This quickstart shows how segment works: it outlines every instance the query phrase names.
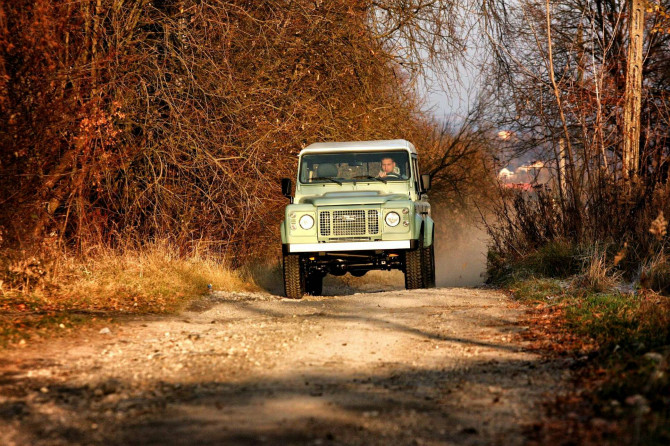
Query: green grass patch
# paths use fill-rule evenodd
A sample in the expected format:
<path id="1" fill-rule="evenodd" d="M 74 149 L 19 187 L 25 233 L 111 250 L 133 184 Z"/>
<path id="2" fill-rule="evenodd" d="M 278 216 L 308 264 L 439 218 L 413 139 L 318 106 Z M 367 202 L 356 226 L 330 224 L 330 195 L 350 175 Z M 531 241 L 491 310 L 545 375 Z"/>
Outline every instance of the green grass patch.
<path id="1" fill-rule="evenodd" d="M 487 271 L 490 283 L 506 286 L 527 280 L 532 280 L 539 277 L 566 278 L 578 273 L 582 265 L 581 250 L 577 245 L 564 241 L 553 241 L 523 256 L 518 256 L 514 258 L 509 258 L 509 252 L 505 255 L 490 249 L 487 255 Z"/>
<path id="2" fill-rule="evenodd" d="M 640 352 L 644 353 L 656 348 L 663 348 L 670 345 L 670 298 L 649 293 L 627 294 L 614 291 L 603 293 L 586 292 L 580 289 L 572 289 L 569 283 L 547 278 L 534 278 L 515 282 L 508 287 L 518 301 L 529 304 L 537 303 L 552 304 L 561 304 L 564 308 L 564 314 L 568 327 L 578 335 L 587 337 L 595 342 L 603 353 L 618 351 Z"/>
<path id="3" fill-rule="evenodd" d="M 566 316 L 570 324 L 577 333 L 588 336 L 595 341 L 603 352 L 610 352 L 617 350 L 636 352 L 644 352 L 670 344 L 670 308 L 667 298 L 659 296 L 652 297 L 628 294 L 612 293 L 591 294 L 581 297 L 573 297 L 566 309 Z"/>
<path id="4" fill-rule="evenodd" d="M 545 303 L 553 300 L 557 298 L 564 298 L 565 294 L 558 280 L 546 278 L 529 278 L 531 279 L 522 280 L 511 283 L 509 287 L 517 300 L 527 303 Z"/>
<path id="5" fill-rule="evenodd" d="M 66 311 L 61 312 L 42 314 L 6 315 L 0 315 L 0 348 L 6 347 L 12 344 L 16 344 L 22 341 L 27 341 L 37 336 L 42 337 L 52 337 L 70 333 L 75 329 L 83 325 L 89 324 L 97 318 L 90 316 L 91 315 L 79 314 Z"/>

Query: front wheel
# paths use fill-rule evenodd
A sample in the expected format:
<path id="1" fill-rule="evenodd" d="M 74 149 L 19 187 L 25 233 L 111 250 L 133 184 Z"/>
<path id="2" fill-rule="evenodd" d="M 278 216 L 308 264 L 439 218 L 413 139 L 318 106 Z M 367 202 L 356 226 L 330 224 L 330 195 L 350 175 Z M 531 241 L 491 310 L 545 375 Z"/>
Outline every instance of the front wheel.
<path id="1" fill-rule="evenodd" d="M 306 290 L 306 284 L 305 275 L 303 271 L 300 255 L 296 254 L 288 254 L 283 256 L 283 273 L 285 296 L 291 299 L 301 299 Z"/>
<path id="2" fill-rule="evenodd" d="M 422 263 L 422 254 L 423 248 L 422 237 L 419 242 L 419 248 L 406 252 L 405 257 L 405 289 L 418 289 L 424 287 L 424 283 Z"/>
<path id="3" fill-rule="evenodd" d="M 422 249 L 422 261 L 423 275 L 425 283 L 426 288 L 435 288 L 435 269 L 434 246 L 434 240 L 431 245 Z"/>

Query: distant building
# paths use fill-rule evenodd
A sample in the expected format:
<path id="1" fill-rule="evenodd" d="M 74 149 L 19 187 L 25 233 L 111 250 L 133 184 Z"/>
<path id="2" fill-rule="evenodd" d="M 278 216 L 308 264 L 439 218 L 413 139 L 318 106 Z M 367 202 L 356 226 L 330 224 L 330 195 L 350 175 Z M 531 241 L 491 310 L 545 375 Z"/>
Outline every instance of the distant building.
<path id="1" fill-rule="evenodd" d="M 498 174 L 498 178 L 501 179 L 507 179 L 513 176 L 514 174 L 513 172 L 506 168 L 502 168 Z"/>
<path id="2" fill-rule="evenodd" d="M 508 183 L 503 185 L 504 188 L 512 189 L 516 189 L 524 191 L 529 191 L 533 190 L 533 186 L 529 183 Z"/>
<path id="3" fill-rule="evenodd" d="M 545 166 L 544 162 L 540 161 L 535 161 L 528 164 L 526 164 L 522 165 L 517 168 L 517 173 L 521 171 L 524 172 L 528 172 L 530 171 L 543 169 Z"/>
<path id="4" fill-rule="evenodd" d="M 498 178 L 505 188 L 509 188 L 527 191 L 538 189 L 545 189 L 551 181 L 552 177 L 550 170 L 543 161 L 537 160 L 517 167 L 513 172 L 509 167 L 502 168 L 498 173 Z"/>

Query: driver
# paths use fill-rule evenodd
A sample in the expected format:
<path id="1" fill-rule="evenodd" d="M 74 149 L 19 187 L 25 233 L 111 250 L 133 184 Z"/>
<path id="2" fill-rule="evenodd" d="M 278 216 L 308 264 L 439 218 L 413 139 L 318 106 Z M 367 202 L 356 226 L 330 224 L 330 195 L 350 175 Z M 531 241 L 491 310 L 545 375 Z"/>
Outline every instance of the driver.
<path id="1" fill-rule="evenodd" d="M 397 166 L 395 161 L 390 157 L 385 157 L 381 159 L 381 170 L 377 177 L 384 178 L 388 176 L 393 177 L 400 177 L 400 172 Z"/>

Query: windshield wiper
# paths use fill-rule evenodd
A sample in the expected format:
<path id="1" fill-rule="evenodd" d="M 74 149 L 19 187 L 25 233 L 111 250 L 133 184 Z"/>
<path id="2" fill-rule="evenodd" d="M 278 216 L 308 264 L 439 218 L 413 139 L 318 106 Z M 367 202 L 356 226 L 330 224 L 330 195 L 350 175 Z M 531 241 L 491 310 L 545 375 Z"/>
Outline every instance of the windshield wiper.
<path id="1" fill-rule="evenodd" d="M 327 180 L 335 183 L 339 185 L 341 185 L 344 183 L 342 182 L 329 177 L 315 177 L 311 179 L 314 180 Z"/>
<path id="2" fill-rule="evenodd" d="M 354 179 L 372 179 L 374 180 L 384 182 L 382 183 L 387 184 L 387 180 L 383 178 L 371 176 L 369 175 L 362 175 L 354 177 Z"/>

